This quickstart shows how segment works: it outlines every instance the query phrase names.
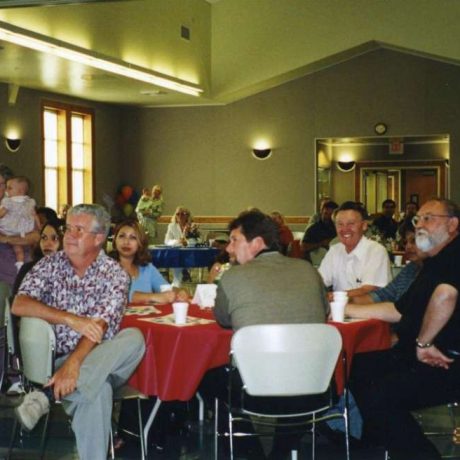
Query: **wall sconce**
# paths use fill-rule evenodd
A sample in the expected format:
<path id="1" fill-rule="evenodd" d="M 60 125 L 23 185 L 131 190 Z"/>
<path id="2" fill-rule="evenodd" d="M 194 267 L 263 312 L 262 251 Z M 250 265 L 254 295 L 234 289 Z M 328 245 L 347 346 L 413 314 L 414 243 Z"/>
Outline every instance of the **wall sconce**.
<path id="1" fill-rule="evenodd" d="M 253 152 L 253 156 L 257 159 L 262 160 L 264 160 L 270 157 L 272 152 L 271 148 L 259 149 L 254 148 L 252 152 Z"/>
<path id="2" fill-rule="evenodd" d="M 338 161 L 337 164 L 337 168 L 342 172 L 350 172 L 354 170 L 356 165 L 355 161 Z"/>
<path id="3" fill-rule="evenodd" d="M 9 151 L 14 153 L 18 151 L 21 145 L 21 139 L 19 139 L 5 138 L 5 144 L 7 148 Z"/>

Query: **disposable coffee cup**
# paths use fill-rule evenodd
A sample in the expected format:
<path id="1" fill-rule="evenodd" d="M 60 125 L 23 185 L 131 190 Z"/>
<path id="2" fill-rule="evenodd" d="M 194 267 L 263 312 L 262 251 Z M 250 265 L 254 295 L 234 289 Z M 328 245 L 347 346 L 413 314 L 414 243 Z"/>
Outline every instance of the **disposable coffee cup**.
<path id="1" fill-rule="evenodd" d="M 346 301 L 334 301 L 330 303 L 330 306 L 332 321 L 337 322 L 342 322 L 344 321 Z"/>
<path id="2" fill-rule="evenodd" d="M 173 306 L 173 311 L 174 315 L 175 323 L 179 325 L 182 324 L 186 324 L 187 315 L 188 307 L 189 306 L 188 302 L 175 302 L 171 305 Z"/>
<path id="3" fill-rule="evenodd" d="M 333 297 L 334 301 L 339 300 L 347 300 L 348 298 L 348 293 L 345 291 L 334 291 L 333 293 Z"/>
<path id="4" fill-rule="evenodd" d="M 402 266 L 402 255 L 395 255 L 394 258 L 394 262 L 395 266 L 400 267 Z"/>
<path id="5" fill-rule="evenodd" d="M 169 284 L 163 284 L 161 285 L 160 286 L 160 292 L 165 292 L 172 291 L 172 286 Z"/>

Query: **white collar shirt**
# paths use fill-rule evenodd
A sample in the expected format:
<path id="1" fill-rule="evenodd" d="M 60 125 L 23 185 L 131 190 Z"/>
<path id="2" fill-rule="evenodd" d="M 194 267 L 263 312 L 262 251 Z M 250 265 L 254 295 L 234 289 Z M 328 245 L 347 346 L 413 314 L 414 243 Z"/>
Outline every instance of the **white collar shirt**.
<path id="1" fill-rule="evenodd" d="M 330 247 L 330 248 L 320 264 L 319 271 L 327 288 L 331 286 L 334 291 L 355 289 L 365 285 L 371 285 L 381 287 L 385 286 L 391 281 L 391 266 L 387 251 L 382 245 L 363 236 L 353 251 L 347 253 L 344 245 L 340 242 Z"/>

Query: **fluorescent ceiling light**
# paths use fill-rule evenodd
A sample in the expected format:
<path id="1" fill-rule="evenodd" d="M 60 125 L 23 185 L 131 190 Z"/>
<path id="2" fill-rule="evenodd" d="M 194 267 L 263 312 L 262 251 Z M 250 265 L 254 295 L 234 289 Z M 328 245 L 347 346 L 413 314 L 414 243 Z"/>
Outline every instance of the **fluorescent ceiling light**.
<path id="1" fill-rule="evenodd" d="M 94 68 L 136 80 L 182 93 L 195 96 L 199 96 L 203 90 L 197 86 L 188 82 L 140 67 L 123 61 L 110 58 L 98 54 L 92 51 L 82 48 L 22 29 L 0 21 L 0 40 L 4 41 L 37 51 L 49 54 Z"/>

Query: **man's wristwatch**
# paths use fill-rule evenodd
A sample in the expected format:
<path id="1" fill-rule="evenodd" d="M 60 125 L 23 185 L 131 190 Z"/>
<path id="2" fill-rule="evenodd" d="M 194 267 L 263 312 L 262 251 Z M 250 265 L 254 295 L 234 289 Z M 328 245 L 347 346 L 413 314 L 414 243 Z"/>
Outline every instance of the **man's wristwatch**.
<path id="1" fill-rule="evenodd" d="M 428 348 L 434 345 L 432 344 L 434 343 L 428 342 L 424 343 L 419 341 L 419 340 L 417 337 L 415 343 L 416 343 L 416 347 L 419 348 L 423 349 Z"/>

